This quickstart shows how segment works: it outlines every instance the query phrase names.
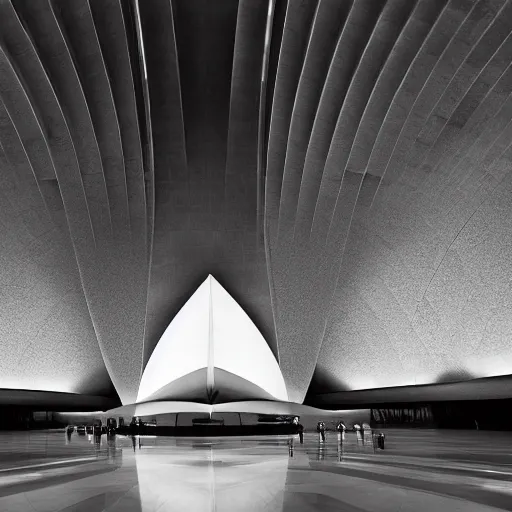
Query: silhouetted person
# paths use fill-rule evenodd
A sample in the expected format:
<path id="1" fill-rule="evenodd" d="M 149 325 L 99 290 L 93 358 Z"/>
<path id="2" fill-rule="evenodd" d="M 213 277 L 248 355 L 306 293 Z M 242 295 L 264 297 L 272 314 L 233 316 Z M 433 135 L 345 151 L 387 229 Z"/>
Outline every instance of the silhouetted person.
<path id="1" fill-rule="evenodd" d="M 132 435 L 131 437 L 133 449 L 135 453 L 136 447 L 136 439 L 135 435 Z"/>
<path id="2" fill-rule="evenodd" d="M 97 425 L 93 425 L 93 431 L 94 441 L 98 448 L 100 446 L 101 442 L 101 427 L 100 427 Z"/>
<path id="3" fill-rule="evenodd" d="M 324 442 L 325 442 L 325 423 L 323 422 L 318 422 L 317 427 L 317 431 L 320 435 L 321 441 Z"/>
<path id="4" fill-rule="evenodd" d="M 300 444 L 303 444 L 304 429 L 303 425 L 299 423 L 299 418 L 297 417 L 294 419 L 294 423 L 296 426 L 299 437 Z"/>
<path id="5" fill-rule="evenodd" d="M 338 422 L 336 429 L 338 432 L 345 432 L 346 428 L 346 427 L 342 421 Z"/>
<path id="6" fill-rule="evenodd" d="M 363 432 L 361 426 L 358 424 L 354 424 L 354 430 L 356 433 L 357 443 L 360 444 L 364 444 Z"/>

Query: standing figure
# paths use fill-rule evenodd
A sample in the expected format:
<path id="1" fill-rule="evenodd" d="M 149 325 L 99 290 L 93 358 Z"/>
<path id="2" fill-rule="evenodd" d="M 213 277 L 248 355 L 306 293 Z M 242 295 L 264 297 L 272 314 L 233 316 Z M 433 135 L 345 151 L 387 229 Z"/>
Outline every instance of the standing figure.
<path id="1" fill-rule="evenodd" d="M 299 435 L 300 444 L 303 444 L 304 429 L 303 425 L 299 423 L 299 417 L 295 417 L 294 419 L 294 423 L 296 426 L 298 435 Z"/>
<path id="2" fill-rule="evenodd" d="M 317 431 L 320 435 L 321 441 L 324 442 L 325 442 L 325 423 L 323 422 L 318 422 L 317 427 Z"/>

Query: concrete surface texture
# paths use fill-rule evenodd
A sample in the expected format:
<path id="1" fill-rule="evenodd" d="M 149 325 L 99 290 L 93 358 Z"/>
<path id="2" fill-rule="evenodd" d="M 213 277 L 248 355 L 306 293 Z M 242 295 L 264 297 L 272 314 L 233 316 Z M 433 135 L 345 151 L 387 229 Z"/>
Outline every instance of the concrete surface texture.
<path id="1" fill-rule="evenodd" d="M 56 512 L 107 511 L 146 512 L 187 511 L 191 512 L 222 511 L 356 511 L 423 512 L 436 510 L 487 512 L 512 509 L 511 435 L 502 433 L 443 431 L 387 430 L 384 450 L 375 451 L 368 437 L 363 444 L 353 431 L 343 435 L 328 431 L 325 443 L 321 442 L 317 433 L 307 431 L 302 446 L 296 436 L 233 438 L 183 438 L 119 437 L 95 441 L 92 437 L 73 434 L 68 438 L 62 431 L 2 434 L 0 448 L 0 511 L 5 512 Z"/>
<path id="2" fill-rule="evenodd" d="M 95 411 L 102 396 L 134 404 L 141 375 L 165 329 L 206 277 L 211 273 L 248 315 L 262 335 L 279 364 L 290 400 L 302 404 L 306 395 L 467 381 L 511 374 L 512 264 L 512 0 L 130 0 L 1 0 L 0 9 L 0 388 L 84 394 Z M 495 389 L 482 381 L 479 398 L 496 398 Z M 357 399 L 372 404 L 372 395 L 360 394 Z"/>

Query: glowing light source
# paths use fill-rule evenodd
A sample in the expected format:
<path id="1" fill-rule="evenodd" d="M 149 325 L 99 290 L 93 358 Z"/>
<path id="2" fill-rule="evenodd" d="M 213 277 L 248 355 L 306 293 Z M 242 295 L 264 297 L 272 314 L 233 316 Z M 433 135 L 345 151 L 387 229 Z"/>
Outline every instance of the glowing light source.
<path id="1" fill-rule="evenodd" d="M 217 281 L 210 275 L 187 302 L 172 321 L 162 336 L 151 357 L 144 371 L 138 393 L 137 402 L 142 402 L 158 391 L 180 378 L 202 369 L 207 372 L 207 386 L 215 387 L 213 368 L 229 372 L 257 386 L 278 400 L 288 400 L 286 386 L 278 364 L 265 340 L 248 316 L 237 303 Z"/>

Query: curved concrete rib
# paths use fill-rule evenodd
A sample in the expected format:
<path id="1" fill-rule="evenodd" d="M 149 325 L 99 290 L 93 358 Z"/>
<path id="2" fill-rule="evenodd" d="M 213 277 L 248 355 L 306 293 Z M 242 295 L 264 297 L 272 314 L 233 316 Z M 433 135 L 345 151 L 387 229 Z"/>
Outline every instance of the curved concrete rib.
<path id="1" fill-rule="evenodd" d="M 398 139 L 416 98 L 441 56 L 444 50 L 453 38 L 456 31 L 470 12 L 471 5 L 468 1 L 464 10 L 458 1 L 450 0 L 436 22 L 422 47 L 418 52 L 410 66 L 400 86 L 397 90 L 375 142 L 367 168 L 367 177 L 375 176 L 375 184 L 369 184 L 369 192 L 367 202 L 371 205 L 376 192 Z"/>
<path id="2" fill-rule="evenodd" d="M 23 78 L 31 84 L 29 100 L 12 69 L 9 79 L 10 88 L 4 91 L 3 100 L 28 150 L 29 157 L 34 166 L 45 162 L 44 153 L 39 150 L 42 140 L 48 145 L 50 163 L 56 173 L 63 195 L 68 192 L 73 199 L 67 201 L 66 210 L 73 242 L 85 245 L 95 243 L 83 187 L 74 150 L 65 121 L 48 78 L 26 33 L 20 23 L 10 3 L 1 3 L 4 20 L 9 16 L 13 21 L 12 30 L 4 33 L 4 38 L 10 37 L 9 43 L 19 49 L 12 55 Z M 58 163 L 63 165 L 70 177 L 66 180 L 57 170 Z M 7 80 L 9 75 L 4 70 L 1 76 Z M 33 105 L 37 105 L 37 119 L 35 116 Z M 2 50 L 0 57 L 6 57 Z"/>
<path id="3" fill-rule="evenodd" d="M 329 298 L 329 289 L 325 288 L 323 279 L 327 275 L 324 255 L 321 249 L 313 246 L 301 246 L 299 241 L 295 247 L 289 238 L 281 240 L 274 248 L 274 253 L 271 259 L 271 268 L 275 297 L 276 327 L 279 343 L 280 363 L 287 385 L 290 399 L 302 403 L 315 367 L 317 354 L 321 343 Z M 371 29 L 383 3 L 357 2 L 354 6 L 343 28 L 327 77 L 313 127 L 309 148 L 315 148 L 314 154 L 318 155 L 326 145 L 323 136 L 329 136 L 329 120 L 336 120 L 337 112 L 334 116 L 325 101 L 332 98 L 334 105 L 343 103 L 343 89 L 348 83 L 368 36 L 360 33 L 361 26 L 368 25 Z M 308 152 L 303 177 L 306 184 L 310 175 L 317 174 L 317 167 L 308 169 Z M 351 43 L 351 37 L 355 37 L 354 52 L 348 52 L 347 59 L 343 58 L 343 46 Z M 324 116 L 324 122 L 318 122 L 320 114 Z M 286 152 L 286 145 L 281 151 Z"/>
<path id="4" fill-rule="evenodd" d="M 340 113 L 327 159 L 315 212 L 319 216 L 313 218 L 311 245 L 322 246 L 327 243 L 326 252 L 321 256 L 326 259 L 317 285 L 323 289 L 326 296 L 324 318 L 328 316 L 333 293 L 337 285 L 339 269 L 343 255 L 346 238 L 351 224 L 353 210 L 358 197 L 365 167 L 356 170 L 352 157 L 358 154 L 354 151 L 354 141 L 358 142 L 356 137 L 364 133 L 365 124 L 372 115 L 373 100 L 386 102 L 385 86 L 393 75 L 393 58 L 399 53 L 401 39 L 406 40 L 411 37 L 411 28 L 414 24 L 414 13 L 425 14 L 421 9 L 415 10 L 410 19 L 412 5 L 401 2 L 392 2 L 385 6 L 376 24 L 367 46 L 352 80 L 344 103 Z M 317 359 L 320 352 L 320 345 L 316 351 Z M 396 53 L 390 53 L 394 47 Z"/>
<path id="5" fill-rule="evenodd" d="M 457 148 L 468 145 L 468 137 L 481 129 L 486 116 L 493 115 L 487 100 L 489 96 L 496 87 L 507 87 L 506 82 L 512 82 L 512 69 L 509 58 L 512 47 L 512 34 L 510 34 L 483 68 L 469 89 L 465 91 L 461 86 L 457 87 L 458 94 L 451 93 L 438 107 L 448 119 L 440 129 L 434 141 L 422 162 L 419 169 L 421 173 L 417 178 L 418 188 L 428 189 L 434 174 L 438 186 L 442 186 L 450 167 L 450 157 L 456 152 Z M 450 107 L 446 106 L 446 101 L 450 101 Z M 430 136 L 434 138 L 435 132 Z"/>
<path id="6" fill-rule="evenodd" d="M 498 130 L 489 130 L 489 137 L 483 137 L 483 143 L 479 146 L 480 152 L 471 159 L 467 154 L 461 162 L 466 161 L 464 176 L 459 180 L 452 179 L 443 194 L 438 196 L 436 203 L 436 211 L 448 218 L 458 218 L 460 223 L 468 222 L 470 218 L 484 203 L 503 180 L 508 168 L 512 152 L 512 124 L 510 120 L 512 113 L 506 109 L 502 109 L 509 119 L 508 123 L 496 123 Z"/>
<path id="7" fill-rule="evenodd" d="M 417 83 L 426 86 L 414 107 L 405 90 L 395 96 L 394 104 L 379 135 L 378 145 L 382 149 L 385 138 L 399 135 L 392 118 L 408 135 L 397 142 L 393 165 L 384 158 L 384 166 L 379 165 L 375 149 L 368 169 L 389 166 L 396 179 L 384 183 L 372 210 L 362 209 L 354 216 L 337 292 L 318 366 L 334 379 L 329 385 L 344 385 L 349 389 L 433 382 L 437 379 L 487 376 L 502 371 L 510 362 L 510 353 L 505 344 L 506 325 L 502 317 L 511 309 L 495 271 L 509 272 L 510 265 L 504 261 L 501 240 L 510 240 L 507 232 L 510 197 L 510 122 L 509 83 L 510 51 L 506 50 L 510 19 L 503 2 L 479 2 L 469 13 L 469 3 L 460 14 L 453 10 L 456 4 L 451 2 L 437 23 L 446 23 L 448 14 L 468 17 L 452 24 L 454 30 L 444 32 L 448 36 L 455 35 L 428 80 L 424 78 Z M 496 323 L 492 333 L 481 332 L 481 322 Z M 404 82 L 410 84 L 409 95 L 418 90 L 409 72 Z M 367 365 L 384 349 L 391 357 L 379 357 L 379 364 Z M 353 340 L 372 348 L 364 353 L 358 351 Z M 343 375 L 331 362 L 345 360 Z M 423 164 L 432 166 L 433 172 L 425 180 Z M 483 356 L 481 350 L 491 350 L 497 357 Z M 424 137 L 422 146 L 413 140 L 420 134 Z M 399 99 L 406 114 L 399 115 Z M 360 376 L 365 368 L 372 378 Z M 471 67 L 463 65 L 473 55 Z M 340 337 L 348 342 L 342 347 L 339 342 Z M 460 181 L 452 173 L 455 167 Z M 360 195 L 359 202 L 369 202 Z"/>
<path id="8" fill-rule="evenodd" d="M 359 201 L 367 202 L 363 180 L 368 170 L 370 157 L 379 135 L 382 135 L 383 125 L 398 94 L 399 87 L 405 83 L 407 75 L 418 63 L 419 57 L 428 46 L 428 42 L 446 13 L 445 2 L 420 1 L 410 16 L 377 80 L 363 114 L 348 158 L 341 190 L 330 227 L 330 257 L 334 263 L 332 269 L 332 279 L 335 283 L 339 280 L 340 293 L 342 294 L 349 274 L 342 273 L 340 267 L 348 234 L 353 221 L 358 222 L 358 213 L 355 208 Z M 422 341 L 417 337 L 413 352 L 400 350 L 409 361 L 417 360 Z M 338 316 L 336 312 L 341 306 L 337 294 L 334 299 L 330 315 Z M 393 317 L 389 315 L 395 322 L 404 312 L 397 303 L 397 314 Z M 368 235 L 355 227 L 354 232 L 360 237 Z M 390 346 L 394 346 L 394 336 L 387 337 Z M 331 343 L 329 332 L 332 327 L 328 327 L 326 343 Z M 375 190 L 376 183 L 370 183 L 370 193 Z M 374 249 L 377 254 L 383 251 L 382 246 Z M 428 352 L 424 350 L 423 360 L 428 360 Z M 343 189 L 351 180 L 353 186 Z M 396 302 L 393 296 L 388 297 L 388 301 Z M 409 335 L 413 337 L 412 328 L 409 328 Z M 387 322 L 381 318 L 384 326 Z"/>
<path id="9" fill-rule="evenodd" d="M 376 81 L 360 120 L 347 161 L 328 232 L 334 251 L 341 251 L 338 255 L 342 258 L 347 234 L 350 228 L 355 205 L 359 198 L 370 155 L 375 142 L 378 131 L 388 110 L 395 91 L 400 84 L 404 74 L 442 8 L 444 2 L 420 1 L 411 15 L 397 39 L 393 48 Z"/>
<path id="10" fill-rule="evenodd" d="M 162 109 L 152 107 L 152 122 L 155 133 L 154 142 L 155 166 L 159 166 L 167 181 L 158 182 L 159 195 L 156 204 L 157 209 L 151 283 L 149 290 L 146 342 L 149 355 L 171 319 L 175 316 L 195 285 L 203 281 L 205 269 L 216 274 L 248 314 L 274 350 L 275 345 L 264 258 L 256 246 L 256 211 L 247 217 L 246 194 L 256 194 L 256 190 L 233 190 L 232 172 L 250 175 L 250 167 L 233 169 L 234 160 L 227 164 L 227 151 L 231 144 L 228 137 L 231 105 L 231 120 L 243 117 L 232 93 L 235 86 L 237 97 L 256 93 L 253 112 L 257 112 L 258 83 L 252 81 L 232 83 L 234 58 L 236 67 L 242 63 L 242 55 L 234 55 L 237 40 L 236 27 L 239 3 L 232 0 L 215 5 L 206 0 L 195 2 L 175 2 L 172 13 L 174 21 L 177 53 L 176 60 L 160 52 L 161 32 L 151 28 L 149 7 L 141 5 L 145 49 L 153 56 L 148 61 L 148 82 L 152 102 L 161 103 L 158 99 L 162 94 L 169 107 L 178 108 L 182 102 L 186 137 L 186 162 L 169 154 L 169 139 L 181 126 Z M 225 202 L 226 189 L 234 192 L 229 210 Z M 251 75 L 259 81 L 259 71 L 251 68 Z M 173 52 L 173 41 L 166 42 L 168 51 Z M 161 13 L 171 12 L 167 7 Z M 204 37 L 195 37 L 200 32 Z"/>
<path id="11" fill-rule="evenodd" d="M 128 202 L 133 249 L 146 253 L 148 246 L 146 199 L 145 193 L 143 161 L 133 77 L 127 40 L 127 35 L 121 7 L 120 0 L 89 0 L 90 6 L 104 61 L 107 75 L 111 88 L 120 131 L 128 197 Z"/>
<path id="12" fill-rule="evenodd" d="M 264 250 L 258 239 L 258 169 L 258 122 L 260 85 L 262 78 L 262 70 L 268 2 L 262 1 L 242 0 L 238 6 L 232 68 L 227 141 L 227 153 L 224 183 L 225 214 L 224 229 L 233 233 L 232 237 L 226 236 L 226 250 L 240 251 L 245 269 L 234 272 L 227 269 L 225 276 L 231 274 L 227 283 L 237 283 L 235 290 L 252 289 L 251 294 L 244 297 L 243 306 L 249 313 L 263 334 L 274 355 L 278 353 L 277 343 L 270 300 L 270 291 Z"/>
<path id="13" fill-rule="evenodd" d="M 27 179 L 23 188 L 33 190 L 32 197 L 36 196 L 36 190 L 43 200 L 46 210 L 56 225 L 67 231 L 67 224 L 64 216 L 57 211 L 47 191 L 46 183 L 56 176 L 51 159 L 46 138 L 29 98 L 6 53 L 2 50 L 0 54 L 0 66 L 3 80 L 0 79 L 0 102 L 2 110 L 2 118 L 8 132 L 3 135 L 7 140 L 6 154 L 15 167 L 19 165 L 21 169 L 29 169 L 33 180 Z M 7 27 L 0 25 L 0 29 L 5 38 L 3 44 L 9 47 L 12 41 L 10 37 L 11 31 Z M 1 16 L 0 23 L 9 23 L 9 15 Z M 21 119 L 25 122 L 16 124 L 15 120 Z M 7 107 L 3 101 L 4 96 Z M 12 129 L 8 128 L 12 124 Z"/>
<path id="14" fill-rule="evenodd" d="M 129 242 L 131 233 L 126 179 L 120 129 L 108 76 L 95 28 L 91 11 L 87 0 L 70 1 L 52 0 L 55 12 L 61 23 L 61 28 L 71 53 L 79 80 L 85 96 L 100 154 L 107 190 L 114 238 L 123 243 Z"/>
<path id="15" fill-rule="evenodd" d="M 396 43 L 376 83 L 362 117 L 347 162 L 345 172 L 362 173 L 362 179 L 357 200 L 358 205 L 364 204 L 368 207 L 368 201 L 378 185 L 378 179 L 367 172 L 371 170 L 371 159 L 378 148 L 379 139 L 389 118 L 400 90 L 406 82 L 408 74 L 417 66 L 419 58 L 428 47 L 428 42 L 447 10 L 447 0 L 439 0 L 435 2 L 427 0 L 420 0 L 417 4 Z"/>
<path id="16" fill-rule="evenodd" d="M 146 55 L 142 30 L 139 0 L 132 2 L 120 2 L 126 31 L 128 52 L 130 56 L 137 108 L 143 159 L 144 184 L 146 204 L 147 235 L 148 249 L 147 253 L 149 270 L 151 266 L 154 237 L 155 203 L 154 156 L 153 138 L 151 116 L 151 105 L 149 91 Z"/>
<path id="17" fill-rule="evenodd" d="M 305 160 L 313 126 L 323 88 L 335 48 L 350 8 L 350 2 L 336 2 L 320 1 L 315 16 L 300 77 L 291 118 L 290 131 L 286 148 L 279 212 L 278 237 L 293 235 L 297 205 Z"/>
<path id="18" fill-rule="evenodd" d="M 505 3 L 501 0 L 490 1 L 484 0 L 473 5 L 471 10 L 467 9 L 469 5 L 465 4 L 466 9 L 460 14 L 466 14 L 464 20 L 443 51 L 428 77 L 420 84 L 421 90 L 417 95 L 412 106 L 408 109 L 406 118 L 388 160 L 384 160 L 380 169 L 374 168 L 373 174 L 382 177 L 376 195 L 381 188 L 396 181 L 408 157 L 409 152 L 416 138 L 422 129 L 424 121 L 429 115 L 434 105 L 444 92 L 445 88 L 458 68 L 464 61 L 487 28 L 492 22 Z M 460 10 L 459 4 L 456 10 Z"/>
<path id="19" fill-rule="evenodd" d="M 149 195 L 149 201 L 146 201 L 146 189 L 140 126 L 137 109 L 136 92 L 127 36 L 127 29 L 119 0 L 89 0 L 91 10 L 113 96 L 114 104 L 118 119 L 124 160 L 123 163 L 127 190 L 131 232 L 131 250 L 139 266 L 139 275 L 141 279 L 141 293 L 147 294 L 149 275 L 150 248 L 152 244 L 153 208 L 154 200 L 154 180 L 148 180 L 148 186 L 153 190 Z M 142 351 L 141 374 L 145 363 L 145 345 L 143 342 Z M 143 125 L 151 131 L 151 123 Z M 149 151 L 152 155 L 152 146 Z M 147 308 L 147 296 L 145 300 Z"/>
<path id="20" fill-rule="evenodd" d="M 489 88 L 488 82 L 493 83 L 508 64 L 506 56 L 508 53 L 504 39 L 510 29 L 509 13 L 504 9 L 487 32 L 482 37 L 468 57 L 468 62 L 473 62 L 472 66 L 461 66 L 449 83 L 447 90 L 438 101 L 436 108 L 441 109 L 442 115 L 436 115 L 434 108 L 434 113 L 420 133 L 421 139 L 412 146 L 409 164 L 401 170 L 403 187 L 396 196 L 401 197 L 404 204 L 406 195 L 411 191 L 420 190 L 424 180 L 422 174 L 425 170 L 420 166 L 424 155 L 432 146 L 436 134 L 447 122 L 453 111 L 457 115 L 455 108 L 468 91 L 472 94 L 476 103 Z M 442 222 L 429 220 L 441 240 L 449 235 Z M 420 210 L 422 201 L 418 201 L 413 193 L 407 200 L 412 204 L 411 209 Z M 422 301 L 436 273 L 423 283 L 425 287 L 420 300 Z M 459 110 L 458 116 L 461 126 L 465 125 L 464 116 Z M 430 212 L 435 208 L 435 203 L 427 201 Z M 445 256 L 442 256 L 436 267 L 443 262 Z M 467 103 L 461 102 L 462 107 L 468 109 Z M 497 22 L 499 30 L 492 30 Z M 478 76 L 485 77 L 480 82 Z M 451 247 L 453 239 L 447 247 Z M 504 23 L 500 24 L 500 18 Z"/>
<path id="21" fill-rule="evenodd" d="M 141 35 L 143 39 L 146 58 L 148 92 L 151 105 L 151 125 L 154 162 L 154 192 L 155 196 L 154 239 L 152 247 L 150 279 L 148 289 L 148 306 L 144 350 L 144 365 L 146 364 L 156 344 L 165 320 L 159 316 L 161 312 L 157 307 L 166 308 L 166 304 L 162 302 L 160 292 L 165 283 L 170 283 L 168 260 L 172 250 L 170 237 L 165 236 L 171 226 L 186 226 L 182 214 L 188 203 L 188 170 L 178 56 L 177 52 L 172 3 L 166 0 L 150 3 L 140 2 Z"/>
<path id="22" fill-rule="evenodd" d="M 427 119 L 409 155 L 407 166 L 403 168 L 402 173 L 413 171 L 409 184 L 421 189 L 426 178 L 422 175 L 433 171 L 440 158 L 445 156 L 454 137 L 465 125 L 474 110 L 510 64 L 509 54 L 512 48 L 512 4 L 502 10 L 453 77 Z"/>
<path id="23" fill-rule="evenodd" d="M 162 115 L 157 118 L 153 118 L 152 127 L 153 140 L 155 148 L 165 143 L 167 150 L 165 154 L 155 155 L 155 181 L 161 183 L 183 180 L 188 178 L 186 148 L 178 57 L 174 29 L 174 21 L 172 3 L 168 0 L 157 0 L 150 2 L 140 2 L 140 12 L 149 82 L 149 94 L 155 109 L 159 110 Z M 168 117 L 167 125 L 155 123 Z M 157 197 L 156 202 L 160 203 L 161 199 Z M 167 161 L 160 160 L 165 156 Z"/>
<path id="24" fill-rule="evenodd" d="M 508 65 L 505 71 L 488 92 L 479 104 L 474 107 L 474 112 L 469 111 L 470 116 L 462 130 L 454 129 L 450 121 L 439 137 L 438 142 L 443 139 L 445 131 L 449 131 L 451 144 L 438 160 L 434 172 L 439 178 L 434 184 L 427 176 L 423 189 L 428 195 L 438 197 L 446 188 L 446 183 L 452 179 L 453 173 L 463 158 L 478 142 L 509 97 L 512 90 L 512 65 Z M 466 96 L 461 104 L 472 100 Z M 446 170 L 440 168 L 446 166 Z"/>
<path id="25" fill-rule="evenodd" d="M 20 138 L 24 143 L 27 154 L 32 163 L 34 172 L 39 180 L 52 179 L 56 177 L 48 147 L 47 139 L 25 90 L 20 82 L 18 88 L 13 85 L 20 80 L 15 75 L 8 55 L 2 50 L 2 77 L 4 78 L 3 87 L 14 92 L 18 90 L 18 99 L 14 100 L 19 105 L 17 109 L 23 108 L 22 117 L 27 121 L 17 127 Z M 9 55 L 15 57 L 26 52 L 26 47 L 14 37 L 10 37 L 16 33 L 16 29 L 21 29 L 19 21 L 14 12 L 10 3 L 1 3 L 0 7 L 2 15 L 0 19 L 0 32 L 2 39 L 2 46 L 9 50 Z"/>
<path id="26" fill-rule="evenodd" d="M 257 208 L 257 152 L 258 132 L 259 88 L 261 77 L 262 56 L 264 47 L 265 27 L 267 15 L 267 2 L 263 0 L 254 1 L 248 0 L 241 0 L 238 7 L 231 82 L 226 166 L 225 171 L 225 179 L 226 221 L 231 228 L 248 230 L 256 234 L 256 218 L 253 213 Z"/>
<path id="27" fill-rule="evenodd" d="M 277 234 L 277 227 L 279 215 L 279 208 L 288 137 L 294 104 L 310 33 L 317 7 L 317 0 L 307 0 L 299 5 L 288 4 L 279 55 L 279 59 L 272 103 L 272 107 L 267 155 L 267 166 L 265 200 L 265 221 L 267 225 L 267 241 L 270 246 L 270 255 L 272 259 L 272 250 Z"/>
<path id="28" fill-rule="evenodd" d="M 487 170 L 492 164 L 494 158 L 498 158 L 506 149 L 512 138 L 512 94 L 510 94 L 506 102 L 496 115 L 490 120 L 486 129 L 482 134 L 464 154 L 460 156 L 457 164 L 452 166 L 450 175 L 445 184 L 445 190 L 438 194 L 437 204 L 439 209 L 448 213 L 470 194 L 474 193 L 475 189 L 479 187 L 488 174 Z"/>
<path id="29" fill-rule="evenodd" d="M 299 243 L 309 240 L 314 211 L 319 191 L 323 170 L 338 117 L 353 75 L 381 10 L 385 2 L 381 0 L 374 2 L 355 2 L 350 11 L 339 38 L 331 60 L 316 113 L 306 154 L 297 204 L 295 234 Z"/>
<path id="30" fill-rule="evenodd" d="M 355 136 L 354 143 L 350 152 L 335 208 L 329 228 L 329 249 L 328 254 L 333 258 L 332 281 L 337 284 L 344 251 L 354 215 L 357 202 L 362 199 L 361 195 L 363 180 L 366 173 L 370 155 L 378 133 L 395 93 L 412 61 L 441 11 L 444 2 L 434 3 L 430 1 L 420 1 L 408 20 L 376 82 L 365 109 Z"/>
<path id="31" fill-rule="evenodd" d="M 106 185 L 99 150 L 86 99 L 67 45 L 49 0 L 29 5 L 25 2 L 13 1 L 17 14 L 22 18 L 35 42 L 39 57 L 43 63 L 68 124 L 77 156 L 94 232 L 95 240 L 108 240 L 112 235 L 112 229 Z"/>
<path id="32" fill-rule="evenodd" d="M 94 132 L 83 93 L 78 96 L 82 101 L 76 101 L 76 94 L 81 90 L 77 75 L 55 17 L 49 5 L 41 3 L 35 8 L 25 12 L 26 4 L 17 7 L 33 39 L 59 93 L 59 103 L 39 60 L 26 65 L 23 71 L 30 83 L 37 81 L 39 86 L 44 86 L 36 100 L 40 111 L 44 111 L 48 123 L 52 128 L 53 139 L 50 145 L 69 224 L 86 299 L 105 363 L 114 384 L 123 402 L 132 400 L 135 396 L 142 362 L 142 351 L 146 297 L 147 270 L 144 252 L 131 250 L 130 246 L 111 237 L 109 206 L 98 148 L 94 144 Z M 95 200 L 104 206 L 96 220 L 95 231 L 87 234 L 83 225 L 84 219 L 89 220 L 88 214 L 80 213 L 80 208 L 94 208 Z M 80 147 L 78 163 L 73 144 L 82 129 L 90 136 L 86 145 Z M 88 183 L 87 197 L 83 193 L 82 178 Z M 67 119 L 73 128 L 73 140 L 67 130 Z M 100 173 L 89 175 L 79 173 L 83 169 Z M 99 185 L 99 189 L 92 188 L 88 176 Z M 81 197 L 78 191 L 78 186 L 82 188 Z M 84 154 L 86 148 L 93 153 Z M 100 166 L 91 170 L 92 164 Z M 54 137 L 60 137 L 57 144 Z"/>
<path id="33" fill-rule="evenodd" d="M 410 13 L 411 3 L 399 2 L 390 2 L 385 6 L 378 20 L 354 75 L 342 108 L 339 114 L 337 124 L 325 166 L 323 184 L 320 188 L 317 213 L 324 214 L 325 223 L 321 226 L 314 222 L 312 228 L 311 253 L 304 251 L 305 260 L 311 265 L 313 254 L 317 257 L 318 264 L 304 276 L 302 267 L 299 278 L 309 283 L 308 289 L 314 289 L 313 299 L 317 304 L 315 323 L 310 317 L 303 315 L 303 321 L 308 323 L 302 327 L 308 334 L 308 345 L 309 359 L 314 362 L 309 367 L 308 384 L 312 376 L 321 345 L 329 306 L 336 282 L 336 274 L 331 273 L 334 267 L 337 271 L 339 254 L 334 253 L 331 246 L 325 254 L 322 249 L 328 230 L 337 194 L 341 184 L 341 175 L 337 182 L 334 175 L 337 168 L 343 173 L 348 155 L 362 115 L 378 76 Z M 286 291 L 292 296 L 298 296 L 298 282 L 296 278 L 291 290 Z M 313 342 L 310 330 L 313 325 L 317 332 Z M 357 185 L 355 190 L 351 189 L 352 199 L 357 196 Z M 339 230 L 346 229 L 346 223 L 340 222 Z M 290 302 L 286 303 L 286 308 L 294 308 Z M 293 276 L 289 272 L 288 281 L 293 280 Z M 331 187 L 327 193 L 327 182 Z"/>
<path id="34" fill-rule="evenodd" d="M 347 183 L 347 187 L 342 186 L 345 168 L 360 120 L 377 80 L 379 73 L 387 61 L 391 50 L 410 14 L 413 4 L 402 0 L 391 0 L 384 7 L 353 77 L 342 108 L 340 112 L 325 165 L 312 223 L 311 239 L 313 243 L 325 244 L 339 194 L 350 189 L 349 194 L 353 194 L 357 188 L 357 177 L 354 183 Z M 339 202 L 343 203 L 344 196 Z M 352 177 L 347 176 L 347 181 Z"/>
<path id="35" fill-rule="evenodd" d="M 10 204 L 17 202 L 16 209 L 26 225 L 28 230 L 37 237 L 42 236 L 54 228 L 50 211 L 41 192 L 30 161 L 14 124 L 2 100 L 0 95 L 0 148 L 6 161 L 5 169 L 10 171 L 8 179 L 9 189 L 12 193 Z"/>
<path id="36" fill-rule="evenodd" d="M 3 372 L 3 386 L 20 388 L 20 382 L 29 374 L 34 387 L 67 391 L 91 390 L 96 386 L 105 391 L 105 372 L 77 274 L 75 259 L 67 243 L 67 225 L 62 237 L 54 230 L 40 235 L 28 252 L 18 254 L 19 261 L 31 261 L 43 266 L 45 273 L 36 272 L 28 267 L 24 269 L 25 275 L 33 279 L 31 298 L 25 297 L 19 304 L 31 305 L 31 301 L 36 301 L 26 316 L 31 318 L 29 326 L 37 328 L 38 335 L 21 330 L 31 343 L 21 343 L 25 350 L 18 360 L 17 381 L 9 373 Z M 10 3 L 4 2 L 0 5 L 2 22 L 7 23 L 2 31 L 3 44 L 12 52 L 11 56 L 24 83 L 30 84 L 29 96 L 8 61 L 4 51 L 0 51 L 0 63 L 7 65 L 0 74 L 4 85 L 1 90 L 2 98 L 34 168 L 40 171 L 40 186 L 52 183 L 51 175 L 57 170 L 60 192 L 63 197 L 71 235 L 76 249 L 94 245 L 94 238 L 74 149 L 63 117 L 50 84 L 31 43 Z M 69 330 L 71 311 L 75 315 L 73 326 L 83 333 L 79 341 L 76 333 Z M 65 369 L 57 367 L 64 365 L 62 358 L 69 358 Z M 90 381 L 93 373 L 98 379 L 96 384 Z M 46 164 L 52 167 L 52 174 L 45 169 Z M 58 346 L 66 339 L 66 347 Z M 80 346 L 87 339 L 87 348 Z M 6 303 L 4 311 L 11 311 Z M 63 282 L 56 278 L 61 275 Z"/>

